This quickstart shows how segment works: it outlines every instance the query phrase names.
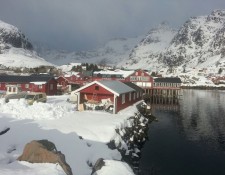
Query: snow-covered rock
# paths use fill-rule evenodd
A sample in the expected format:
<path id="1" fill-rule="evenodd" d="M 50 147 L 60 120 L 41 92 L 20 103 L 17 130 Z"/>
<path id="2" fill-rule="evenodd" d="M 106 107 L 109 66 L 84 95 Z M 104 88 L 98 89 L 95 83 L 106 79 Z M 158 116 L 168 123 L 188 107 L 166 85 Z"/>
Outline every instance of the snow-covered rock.
<path id="1" fill-rule="evenodd" d="M 167 47 L 169 47 L 170 43 L 177 32 L 177 31 L 169 27 L 169 25 L 165 22 L 164 22 L 157 27 L 150 30 L 149 32 L 141 41 L 132 51 L 129 56 L 128 60 L 125 60 L 125 62 L 121 63 L 124 67 L 134 69 L 140 68 L 145 69 L 149 69 L 153 70 L 158 69 L 163 67 L 163 63 L 161 59 L 161 56 Z"/>
<path id="2" fill-rule="evenodd" d="M 23 33 L 19 31 L 19 29 L 15 27 L 0 20 L 0 65 L 3 65 L 7 67 L 27 67 L 29 68 L 41 66 L 52 66 L 54 65 L 46 61 L 42 58 L 38 56 L 34 50 L 32 45 L 28 40 Z"/>

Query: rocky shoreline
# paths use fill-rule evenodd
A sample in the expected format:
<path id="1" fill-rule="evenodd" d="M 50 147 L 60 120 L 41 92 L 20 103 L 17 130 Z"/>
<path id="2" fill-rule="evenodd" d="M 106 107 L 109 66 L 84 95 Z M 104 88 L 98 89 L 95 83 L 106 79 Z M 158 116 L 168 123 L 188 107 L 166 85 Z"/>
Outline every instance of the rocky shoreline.
<path id="1" fill-rule="evenodd" d="M 107 144 L 110 149 L 116 149 L 121 153 L 122 157 L 122 161 L 128 163 L 133 170 L 135 174 L 139 174 L 139 161 L 141 157 L 141 150 L 148 139 L 148 134 L 149 124 L 156 119 L 155 118 L 155 117 L 150 114 L 146 115 L 144 113 L 142 109 L 141 111 L 141 104 L 140 102 L 137 106 L 138 111 L 132 117 L 128 118 L 130 125 L 125 127 L 118 128 L 115 130 L 117 135 L 117 137 L 121 137 L 119 144 L 116 140 L 111 140 L 111 142 Z"/>

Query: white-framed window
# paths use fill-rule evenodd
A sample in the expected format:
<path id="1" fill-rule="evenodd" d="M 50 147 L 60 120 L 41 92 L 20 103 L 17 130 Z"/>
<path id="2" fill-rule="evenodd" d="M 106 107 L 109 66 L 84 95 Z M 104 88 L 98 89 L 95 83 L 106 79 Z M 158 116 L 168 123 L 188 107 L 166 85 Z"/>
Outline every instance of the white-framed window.
<path id="1" fill-rule="evenodd" d="M 131 91 L 129 94 L 129 101 L 131 101 L 132 95 Z"/>
<path id="2" fill-rule="evenodd" d="M 29 88 L 29 84 L 25 84 L 25 88 Z"/>
<path id="3" fill-rule="evenodd" d="M 38 88 L 41 89 L 42 89 L 42 85 L 38 85 Z"/>
<path id="4" fill-rule="evenodd" d="M 122 94 L 122 104 L 126 103 L 125 102 L 125 94 Z"/>
<path id="5" fill-rule="evenodd" d="M 50 90 L 53 90 L 53 84 L 50 84 Z"/>

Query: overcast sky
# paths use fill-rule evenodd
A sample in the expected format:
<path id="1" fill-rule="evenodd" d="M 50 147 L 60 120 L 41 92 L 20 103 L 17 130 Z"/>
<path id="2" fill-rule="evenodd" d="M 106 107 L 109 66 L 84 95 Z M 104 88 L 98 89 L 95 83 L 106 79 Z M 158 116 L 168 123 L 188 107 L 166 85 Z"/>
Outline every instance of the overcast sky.
<path id="1" fill-rule="evenodd" d="M 35 41 L 47 44 L 51 48 L 71 50 L 86 50 L 91 49 L 112 38 L 121 37 L 133 37 L 146 34 L 152 27 L 156 26 L 163 21 L 168 21 L 172 27 L 179 28 L 189 17 L 208 14 L 215 9 L 225 9 L 225 0 L 0 0 L 0 20 L 7 22 L 16 26 L 33 42 Z"/>

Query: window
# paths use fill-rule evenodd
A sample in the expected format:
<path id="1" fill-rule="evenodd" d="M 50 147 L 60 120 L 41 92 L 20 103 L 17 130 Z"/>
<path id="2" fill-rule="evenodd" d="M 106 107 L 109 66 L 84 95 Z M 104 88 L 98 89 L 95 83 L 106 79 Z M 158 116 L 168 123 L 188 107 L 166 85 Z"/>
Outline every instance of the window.
<path id="1" fill-rule="evenodd" d="M 126 103 L 125 102 L 125 94 L 122 94 L 122 104 Z"/>
<path id="2" fill-rule="evenodd" d="M 99 90 L 99 86 L 95 86 L 95 90 L 99 91 L 97 90 Z"/>
<path id="3" fill-rule="evenodd" d="M 21 87 L 21 84 L 17 84 L 17 87 Z"/>
<path id="4" fill-rule="evenodd" d="M 25 84 L 25 88 L 29 88 L 29 84 Z"/>
<path id="5" fill-rule="evenodd" d="M 133 98 L 135 101 L 136 97 L 136 93 L 134 93 Z"/>
<path id="6" fill-rule="evenodd" d="M 38 85 L 38 88 L 41 89 L 42 89 L 42 85 Z"/>
<path id="7" fill-rule="evenodd" d="M 50 90 L 53 90 L 53 84 L 50 84 Z"/>
<path id="8" fill-rule="evenodd" d="M 131 98 L 132 95 L 130 91 L 129 96 L 129 101 L 131 101 L 131 100 L 132 96 Z"/>
<path id="9" fill-rule="evenodd" d="M 137 92 L 137 98 L 139 98 L 139 92 Z"/>

